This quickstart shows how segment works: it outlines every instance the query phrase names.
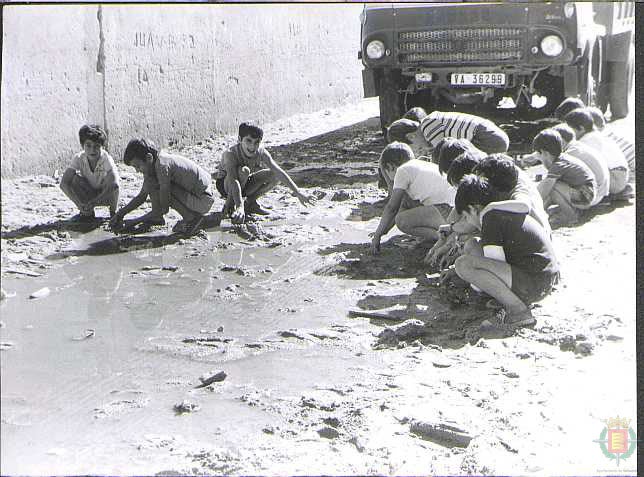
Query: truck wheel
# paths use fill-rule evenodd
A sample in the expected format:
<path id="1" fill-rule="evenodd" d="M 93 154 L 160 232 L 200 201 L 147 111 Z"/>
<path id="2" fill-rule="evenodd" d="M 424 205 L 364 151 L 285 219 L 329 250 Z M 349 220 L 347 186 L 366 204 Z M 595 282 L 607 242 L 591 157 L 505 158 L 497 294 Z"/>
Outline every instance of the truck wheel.
<path id="1" fill-rule="evenodd" d="M 400 118 L 404 114 L 403 107 L 403 97 L 399 91 L 399 85 L 397 80 L 397 76 L 390 73 L 385 73 L 380 79 L 379 98 L 380 122 L 384 134 L 388 126 L 394 121 Z"/>
<path id="2" fill-rule="evenodd" d="M 631 46 L 631 51 L 627 62 L 613 62 L 609 63 L 611 81 L 609 94 L 611 114 L 612 119 L 620 119 L 629 115 L 629 96 L 632 92 L 634 76 L 634 56 Z"/>
<path id="3" fill-rule="evenodd" d="M 595 80 L 593 76 L 592 65 L 593 60 L 591 54 L 582 59 L 582 64 L 580 71 L 579 96 L 587 106 L 594 106 L 596 98 L 595 93 Z"/>
<path id="4" fill-rule="evenodd" d="M 607 110 L 609 99 L 609 95 L 607 75 L 605 56 L 604 52 L 606 51 L 606 40 L 604 36 L 596 40 L 592 58 L 592 73 L 595 80 L 595 99 L 596 105 L 604 114 Z"/>

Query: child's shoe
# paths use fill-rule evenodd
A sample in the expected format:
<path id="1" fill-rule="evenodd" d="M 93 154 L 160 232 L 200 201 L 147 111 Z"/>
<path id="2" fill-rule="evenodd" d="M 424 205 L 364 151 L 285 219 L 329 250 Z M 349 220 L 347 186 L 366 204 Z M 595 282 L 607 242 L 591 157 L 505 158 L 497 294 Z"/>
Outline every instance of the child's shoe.
<path id="1" fill-rule="evenodd" d="M 265 210 L 260 207 L 258 203 L 254 200 L 247 199 L 246 201 L 245 208 L 245 212 L 248 214 L 262 215 L 265 216 L 270 214 L 270 212 Z"/>

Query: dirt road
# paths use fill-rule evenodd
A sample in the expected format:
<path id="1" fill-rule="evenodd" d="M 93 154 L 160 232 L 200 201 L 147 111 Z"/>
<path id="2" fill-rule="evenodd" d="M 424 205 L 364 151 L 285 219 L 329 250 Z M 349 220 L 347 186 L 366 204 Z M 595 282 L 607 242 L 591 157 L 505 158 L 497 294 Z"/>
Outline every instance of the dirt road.
<path id="1" fill-rule="evenodd" d="M 636 428 L 635 361 L 635 209 L 632 203 L 606 207 L 580 226 L 555 230 L 555 246 L 564 271 L 561 285 L 534 310 L 539 325 L 507 339 L 480 339 L 475 329 L 491 313 L 478 298 L 437 289 L 432 270 L 420 265 L 426 247 L 395 230 L 383 242 L 382 255 L 370 256 L 368 234 L 376 228 L 385 195 L 376 188 L 376 165 L 383 143 L 374 101 L 292 118 L 265 127 L 271 153 L 299 183 L 319 198 L 316 207 L 304 208 L 280 186 L 262 201 L 272 215 L 240 230 L 213 214 L 206 230 L 187 240 L 169 235 L 172 225 L 137 236 L 115 236 L 100 224 L 81 228 L 64 220 L 75 213 L 51 177 L 34 177 L 2 182 L 2 288 L 10 295 L 1 302 L 2 474 L 412 474 L 525 474 L 596 475 L 606 470 L 635 475 L 635 456 L 615 466 L 596 442 L 609 417 L 627 417 Z M 180 151 L 211 170 L 232 137 L 213 139 Z M 141 178 L 120 163 L 124 200 L 137 193 Z M 633 118 L 609 126 L 633 137 Z M 383 314 L 387 320 L 359 316 L 371 313 Z"/>

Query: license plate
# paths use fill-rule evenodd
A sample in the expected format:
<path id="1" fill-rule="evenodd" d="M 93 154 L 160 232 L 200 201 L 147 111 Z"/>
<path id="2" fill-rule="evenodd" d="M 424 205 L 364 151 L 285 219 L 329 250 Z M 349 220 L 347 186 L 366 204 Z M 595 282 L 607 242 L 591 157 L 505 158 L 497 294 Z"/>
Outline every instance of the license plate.
<path id="1" fill-rule="evenodd" d="M 432 73 L 416 73 L 415 76 L 416 82 L 421 83 L 431 83 L 432 81 Z"/>
<path id="2" fill-rule="evenodd" d="M 504 86 L 506 81 L 505 73 L 451 73 L 451 85 L 456 86 Z"/>

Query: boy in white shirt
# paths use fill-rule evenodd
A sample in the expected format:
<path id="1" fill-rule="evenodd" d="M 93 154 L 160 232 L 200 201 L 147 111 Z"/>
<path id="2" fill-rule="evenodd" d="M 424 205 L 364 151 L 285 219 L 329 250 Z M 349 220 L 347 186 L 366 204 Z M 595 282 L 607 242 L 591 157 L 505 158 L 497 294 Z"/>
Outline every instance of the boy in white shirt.
<path id="1" fill-rule="evenodd" d="M 108 206 L 111 218 L 115 213 L 118 205 L 119 191 L 119 176 L 114 161 L 104 148 L 107 141 L 106 132 L 98 125 L 83 125 L 79 131 L 79 139 L 83 150 L 74 155 L 72 162 L 63 175 L 60 185 L 61 190 L 70 198 L 81 212 L 73 219 L 81 221 L 91 221 L 95 219 L 94 208 L 98 206 Z"/>
<path id="2" fill-rule="evenodd" d="M 380 167 L 387 179 L 393 183 L 391 196 L 385 208 L 380 222 L 372 237 L 372 253 L 378 253 L 380 249 L 380 240 L 395 224 L 402 232 L 430 240 L 435 240 L 439 238 L 438 227 L 446 221 L 439 208 L 443 204 L 453 205 L 455 190 L 440 173 L 436 164 L 414 158 L 414 154 L 409 145 L 399 142 L 395 142 L 388 145 L 383 152 L 380 159 Z"/>

